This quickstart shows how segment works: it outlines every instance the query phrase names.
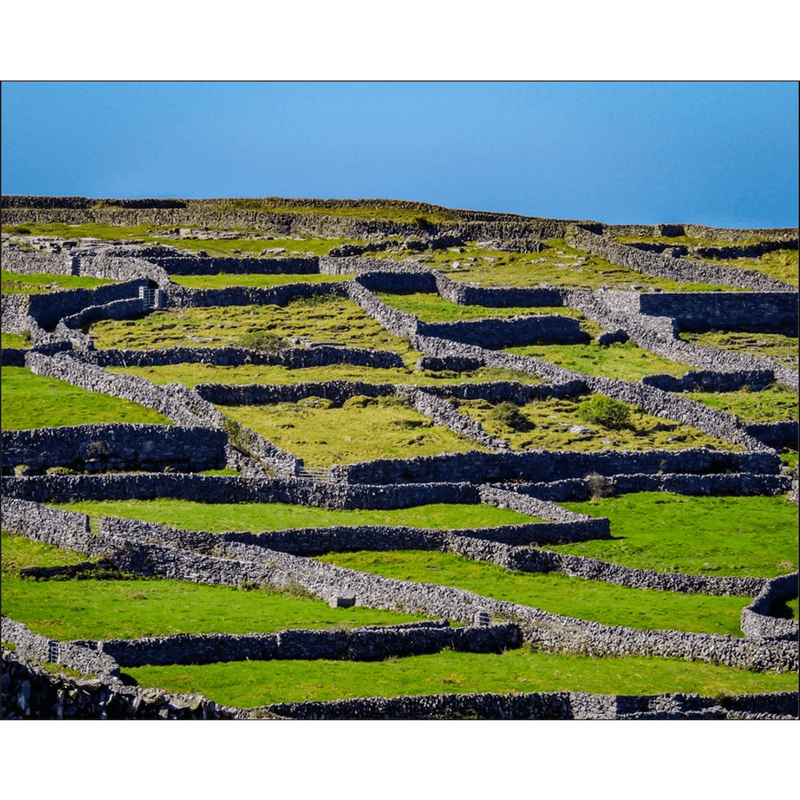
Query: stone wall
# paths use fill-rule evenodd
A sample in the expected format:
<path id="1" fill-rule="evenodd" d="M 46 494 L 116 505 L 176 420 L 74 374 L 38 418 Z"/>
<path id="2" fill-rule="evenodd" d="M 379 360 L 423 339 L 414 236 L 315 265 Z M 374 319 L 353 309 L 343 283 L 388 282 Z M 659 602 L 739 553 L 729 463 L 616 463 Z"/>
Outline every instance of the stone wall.
<path id="1" fill-rule="evenodd" d="M 798 597 L 798 572 L 767 581 L 751 604 L 742 610 L 741 619 L 741 627 L 746 636 L 769 640 L 777 639 L 797 642 L 800 629 L 796 619 L 774 617 L 774 606 L 781 601 Z"/>
<path id="2" fill-rule="evenodd" d="M 3 474 L 12 475 L 16 466 L 26 465 L 30 474 L 39 474 L 56 466 L 83 472 L 118 472 L 134 470 L 157 471 L 168 469 L 177 472 L 197 472 L 225 467 L 227 437 L 222 430 L 162 425 L 122 424 L 111 423 L 22 430 L 2 430 Z"/>

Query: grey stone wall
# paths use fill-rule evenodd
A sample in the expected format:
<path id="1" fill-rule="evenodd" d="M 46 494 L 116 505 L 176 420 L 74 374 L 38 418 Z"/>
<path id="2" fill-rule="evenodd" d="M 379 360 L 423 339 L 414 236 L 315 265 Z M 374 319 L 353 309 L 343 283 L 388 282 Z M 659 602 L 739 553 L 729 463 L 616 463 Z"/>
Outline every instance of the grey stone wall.
<path id="1" fill-rule="evenodd" d="M 177 472 L 194 472 L 225 468 L 227 437 L 222 430 L 191 428 L 177 426 L 111 423 L 22 430 L 2 430 L 3 474 L 12 475 L 17 465 L 26 465 L 31 473 L 37 474 L 54 467 L 62 467 L 77 471 L 98 472 L 139 470 L 158 471 L 168 468 Z"/>
<path id="2" fill-rule="evenodd" d="M 751 604 L 744 608 L 741 615 L 741 626 L 746 636 L 767 640 L 785 640 L 797 643 L 800 630 L 797 619 L 780 618 L 773 615 L 774 605 L 783 600 L 798 598 L 798 572 L 768 580 Z"/>

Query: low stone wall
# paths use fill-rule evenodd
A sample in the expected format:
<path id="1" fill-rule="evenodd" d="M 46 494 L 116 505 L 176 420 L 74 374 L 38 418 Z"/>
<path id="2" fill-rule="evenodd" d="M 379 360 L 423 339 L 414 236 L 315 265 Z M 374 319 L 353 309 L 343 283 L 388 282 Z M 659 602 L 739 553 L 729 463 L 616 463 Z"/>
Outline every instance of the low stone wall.
<path id="1" fill-rule="evenodd" d="M 387 720 L 474 719 L 499 720 L 594 720 L 743 719 L 798 719 L 798 693 L 744 695 L 715 699 L 693 694 L 667 694 L 651 696 L 596 695 L 577 692 L 546 693 L 485 694 L 474 693 L 385 698 L 362 698 L 322 702 L 305 702 L 273 704 L 249 711 L 254 716 L 263 713 L 291 719 L 320 720 Z"/>
<path id="2" fill-rule="evenodd" d="M 394 395 L 397 388 L 392 384 L 371 384 L 355 381 L 325 381 L 309 383 L 296 383 L 283 385 L 253 384 L 239 385 L 217 384 L 197 384 L 194 390 L 204 399 L 211 403 L 222 405 L 265 405 L 281 403 L 293 403 L 309 397 L 316 397 L 331 401 L 336 406 L 340 406 L 349 399 L 356 396 L 379 397 Z"/>
<path id="3" fill-rule="evenodd" d="M 699 371 L 689 371 L 679 378 L 666 374 L 655 374 L 641 377 L 641 383 L 664 391 L 675 392 L 730 392 L 737 391 L 745 387 L 749 387 L 754 390 L 758 390 L 768 387 L 774 380 L 774 370 L 749 370 L 733 372 L 723 372 L 703 370 Z"/>
<path id="4" fill-rule="evenodd" d="M 104 367 L 160 366 L 187 363 L 200 363 L 223 366 L 242 366 L 247 364 L 277 366 L 293 369 L 343 364 L 389 369 L 393 368 L 406 369 L 401 355 L 393 352 L 358 348 L 316 345 L 312 347 L 283 347 L 276 354 L 240 347 L 179 347 L 144 350 L 130 350 L 106 349 L 82 354 L 81 358 L 89 363 Z"/>
<path id="5" fill-rule="evenodd" d="M 199 695 L 170 694 L 157 689 L 123 686 L 117 681 L 94 679 L 75 679 L 62 675 L 54 675 L 36 664 L 4 649 L 2 653 L 2 720 L 21 719 L 235 719 L 243 714 L 239 710 L 218 705 Z"/>
<path id="6" fill-rule="evenodd" d="M 766 581 L 761 591 L 751 604 L 742 610 L 741 619 L 742 630 L 748 636 L 766 640 L 787 640 L 797 643 L 799 630 L 798 620 L 781 618 L 772 615 L 774 604 L 780 601 L 798 597 L 798 572 Z"/>
<path id="7" fill-rule="evenodd" d="M 579 319 L 552 315 L 531 316 L 458 322 L 428 323 L 419 322 L 414 333 L 489 348 L 501 348 L 535 343 L 542 344 L 587 344 L 591 338 L 581 330 Z"/>
<path id="8" fill-rule="evenodd" d="M 497 288 L 472 286 L 452 279 L 437 271 L 433 271 L 436 289 L 442 297 L 460 305 L 477 305 L 489 307 L 559 307 L 564 305 L 564 291 L 560 289 L 508 287 Z"/>
<path id="9" fill-rule="evenodd" d="M 295 300 L 321 296 L 335 295 L 342 297 L 346 296 L 345 283 L 326 282 L 318 283 L 304 283 L 300 282 L 264 288 L 258 287 L 234 286 L 217 289 L 195 289 L 171 284 L 165 291 L 166 297 L 165 304 L 167 308 L 268 305 L 285 306 Z"/>
<path id="10" fill-rule="evenodd" d="M 272 275 L 279 274 L 293 274 L 300 275 L 319 274 L 318 258 L 314 256 L 295 257 L 291 256 L 276 256 L 267 258 L 239 257 L 204 257 L 195 255 L 187 256 L 176 255 L 152 257 L 148 259 L 171 275 L 258 274 Z"/>
<path id="11" fill-rule="evenodd" d="M 331 480 L 350 483 L 385 484 L 417 482 L 434 483 L 450 480 L 484 483 L 511 481 L 545 482 L 567 478 L 581 478 L 594 473 L 607 476 L 618 474 L 693 474 L 734 473 L 777 474 L 780 469 L 780 459 L 776 452 L 732 452 L 693 448 L 680 451 L 653 450 L 649 451 L 531 451 L 496 454 L 474 452 L 415 457 L 407 459 L 381 459 L 349 465 L 335 465 L 331 470 Z"/>
<path id="12" fill-rule="evenodd" d="M 57 475 L 2 478 L 2 497 L 39 502 L 69 503 L 87 500 L 106 500 L 151 499 L 165 497 L 211 503 L 265 503 L 276 502 L 335 509 L 396 509 L 439 503 L 472 504 L 480 503 L 477 486 L 464 482 L 415 483 L 378 486 L 323 483 L 301 478 L 274 478 L 258 480 L 236 476 L 206 476 L 189 474 L 145 473 L 141 474 Z"/>
<path id="13" fill-rule="evenodd" d="M 168 468 L 177 472 L 197 472 L 225 467 L 227 437 L 221 429 L 182 428 L 178 426 L 110 423 L 23 430 L 2 430 L 3 474 L 12 475 L 16 466 L 25 464 L 31 473 L 39 474 L 52 467 L 64 467 L 72 470 L 92 472 L 114 472 L 134 470 L 159 471 Z"/>

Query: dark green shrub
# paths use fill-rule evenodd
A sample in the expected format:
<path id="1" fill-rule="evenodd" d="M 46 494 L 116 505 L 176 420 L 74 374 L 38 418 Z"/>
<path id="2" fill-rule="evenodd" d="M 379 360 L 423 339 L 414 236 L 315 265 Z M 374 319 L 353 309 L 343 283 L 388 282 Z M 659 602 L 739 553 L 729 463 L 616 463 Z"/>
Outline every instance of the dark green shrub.
<path id="1" fill-rule="evenodd" d="M 531 430 L 536 426 L 522 414 L 519 407 L 509 402 L 498 404 L 491 413 L 491 417 L 502 424 L 516 431 L 526 432 Z"/>
<path id="2" fill-rule="evenodd" d="M 614 430 L 630 427 L 631 408 L 626 403 L 601 395 L 593 395 L 589 400 L 580 404 L 577 411 L 580 418 L 587 422 L 601 425 L 607 428 Z"/>
<path id="3" fill-rule="evenodd" d="M 254 331 L 241 339 L 238 343 L 239 346 L 251 349 L 274 354 L 286 347 L 286 343 L 282 337 L 262 331 Z"/>

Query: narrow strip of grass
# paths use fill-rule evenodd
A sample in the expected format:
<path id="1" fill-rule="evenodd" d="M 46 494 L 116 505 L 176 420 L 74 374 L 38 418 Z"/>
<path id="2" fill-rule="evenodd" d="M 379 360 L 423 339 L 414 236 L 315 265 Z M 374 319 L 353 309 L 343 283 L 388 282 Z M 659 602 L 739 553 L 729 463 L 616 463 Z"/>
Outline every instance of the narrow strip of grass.
<path id="1" fill-rule="evenodd" d="M 309 465 L 327 467 L 337 464 L 348 464 L 380 458 L 397 458 L 469 451 L 485 451 L 483 447 L 473 440 L 455 433 L 443 425 L 437 425 L 430 419 L 393 396 L 376 398 L 356 397 L 348 399 L 342 407 L 331 407 L 330 401 L 312 397 L 293 403 L 280 403 L 272 405 L 221 406 L 224 413 L 246 427 L 256 431 L 281 448 L 301 457 Z"/>
<path id="2" fill-rule="evenodd" d="M 652 630 L 675 630 L 699 633 L 715 633 L 741 637 L 740 620 L 741 609 L 749 602 L 749 598 L 696 595 L 626 588 L 603 582 L 568 577 L 559 573 L 532 574 L 510 571 L 491 563 L 474 561 L 452 554 L 415 551 L 393 552 L 362 551 L 354 553 L 339 553 L 320 556 L 319 560 L 356 570 L 403 580 L 457 587 L 488 597 L 535 607 L 554 613 L 609 625 Z"/>
<path id="3" fill-rule="evenodd" d="M 249 365 L 235 366 L 219 366 L 208 364 L 185 363 L 181 364 L 148 367 L 108 368 L 114 372 L 139 376 L 160 385 L 176 382 L 192 387 L 202 383 L 219 383 L 229 385 L 261 384 L 266 385 L 286 385 L 298 383 L 314 383 L 328 381 L 350 381 L 376 384 L 445 385 L 456 383 L 478 383 L 498 381 L 514 381 L 522 383 L 540 383 L 542 379 L 524 373 L 496 368 L 482 368 L 468 372 L 389 369 L 342 364 L 294 369 L 278 366 Z"/>
<path id="4" fill-rule="evenodd" d="M 740 332 L 736 331 L 711 331 L 703 333 L 684 332 L 679 334 L 680 339 L 689 343 L 711 348 L 757 356 L 765 356 L 771 358 L 781 365 L 794 369 L 798 369 L 798 338 L 780 334 Z"/>
<path id="5" fill-rule="evenodd" d="M 696 497 L 659 492 L 627 494 L 583 503 L 563 503 L 568 509 L 598 517 L 608 517 L 611 523 L 612 540 L 595 541 L 548 547 L 556 551 L 595 558 L 639 569 L 690 574 L 753 577 L 774 577 L 798 569 L 797 507 L 784 497 Z"/>
<path id="6" fill-rule="evenodd" d="M 336 510 L 279 503 L 205 503 L 167 498 L 158 498 L 152 500 L 86 501 L 68 504 L 52 504 L 56 508 L 85 513 L 94 518 L 107 516 L 156 522 L 182 529 L 214 532 L 237 531 L 272 531 L 315 527 L 372 525 L 403 526 L 438 529 L 480 528 L 540 521 L 536 518 L 510 510 L 487 505 L 445 504 L 432 504 L 392 510 Z"/>
<path id="7" fill-rule="evenodd" d="M 783 384 L 776 384 L 759 391 L 739 390 L 741 391 L 715 393 L 699 392 L 686 393 L 686 396 L 710 406 L 737 415 L 746 422 L 759 423 L 798 420 L 798 394 Z"/>
<path id="8" fill-rule="evenodd" d="M 362 697 L 391 697 L 456 693 L 489 692 L 503 694 L 570 691 L 603 694 L 646 695 L 680 692 L 716 697 L 726 695 L 797 690 L 797 674 L 756 673 L 709 663 L 639 657 L 619 658 L 592 658 L 540 652 L 526 647 L 496 655 L 446 651 L 431 655 L 388 659 L 380 662 L 302 661 L 237 662 L 199 666 L 140 667 L 124 670 L 143 686 L 155 686 L 172 692 L 199 693 L 223 705 L 245 708 L 284 702 L 323 701 Z"/>
<path id="9" fill-rule="evenodd" d="M 53 274 L 19 274 L 2 269 L 1 274 L 1 288 L 3 293 L 45 293 L 64 289 L 87 288 L 94 288 L 98 286 L 112 284 L 114 280 L 80 276 Z"/>
<path id="10" fill-rule="evenodd" d="M 29 336 L 7 333 L 1 333 L 0 346 L 5 349 L 5 348 L 28 349 L 31 347 L 31 341 Z"/>
<path id="11" fill-rule="evenodd" d="M 129 401 L 76 387 L 61 380 L 39 376 L 24 367 L 2 367 L 2 428 L 7 430 L 114 422 L 131 423 L 172 424 L 170 420 L 154 411 Z"/>
<path id="12" fill-rule="evenodd" d="M 170 277 L 173 283 L 191 288 L 208 289 L 226 288 L 232 286 L 266 287 L 294 283 L 306 283 L 339 282 L 352 278 L 352 276 L 319 274 L 240 274 L 221 273 L 214 275 L 177 275 Z"/>
<path id="13" fill-rule="evenodd" d="M 533 345 L 505 348 L 505 352 L 538 358 L 585 375 L 598 376 L 613 376 L 618 379 L 635 382 L 648 375 L 664 373 L 681 377 L 691 367 L 677 363 L 643 349 L 631 341 L 602 346 L 593 341 L 587 344 L 555 345 Z"/>

